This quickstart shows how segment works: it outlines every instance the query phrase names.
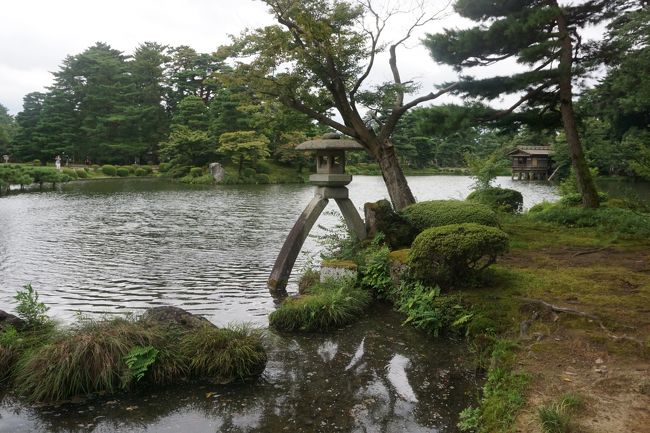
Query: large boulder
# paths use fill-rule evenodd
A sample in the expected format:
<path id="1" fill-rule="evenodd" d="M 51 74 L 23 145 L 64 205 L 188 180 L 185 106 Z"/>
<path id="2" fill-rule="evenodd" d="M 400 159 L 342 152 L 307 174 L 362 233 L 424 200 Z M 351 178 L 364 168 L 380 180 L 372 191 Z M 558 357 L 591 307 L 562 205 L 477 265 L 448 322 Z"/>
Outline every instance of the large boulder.
<path id="1" fill-rule="evenodd" d="M 209 164 L 209 171 L 212 176 L 217 183 L 221 182 L 223 179 L 225 175 L 225 171 L 221 164 L 216 162 L 214 163 Z"/>
<path id="2" fill-rule="evenodd" d="M 0 309 L 0 331 L 3 331 L 6 327 L 11 326 L 17 329 L 21 329 L 25 327 L 26 323 L 24 320 L 12 314 L 6 312 Z"/>
<path id="3" fill-rule="evenodd" d="M 390 202 L 384 199 L 374 203 L 365 203 L 364 208 L 366 231 L 369 238 L 373 238 L 378 231 L 385 235 L 385 240 L 391 249 L 396 249 L 410 246 L 412 242 L 418 233 L 417 229 L 399 214 L 394 211 Z"/>
<path id="4" fill-rule="evenodd" d="M 203 317 L 191 313 L 181 308 L 172 306 L 161 306 L 148 309 L 142 316 L 140 320 L 145 323 L 165 326 L 170 327 L 178 327 L 186 329 L 199 328 L 207 326 L 217 327 L 215 325 Z"/>

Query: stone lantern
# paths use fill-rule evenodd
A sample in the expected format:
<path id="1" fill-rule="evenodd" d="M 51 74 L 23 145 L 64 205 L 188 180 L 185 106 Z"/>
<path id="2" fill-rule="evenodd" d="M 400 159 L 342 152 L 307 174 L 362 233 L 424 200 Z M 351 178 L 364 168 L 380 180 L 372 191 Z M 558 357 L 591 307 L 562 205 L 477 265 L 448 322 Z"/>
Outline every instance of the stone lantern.
<path id="1" fill-rule="evenodd" d="M 317 186 L 314 197 L 299 217 L 289 234 L 277 258 L 273 269 L 268 281 L 268 287 L 273 296 L 286 296 L 286 287 L 292 268 L 306 238 L 317 219 L 331 199 L 335 200 L 343 215 L 347 225 L 361 241 L 366 238 L 366 231 L 364 223 L 351 200 L 346 187 L 352 180 L 352 176 L 345 173 L 345 150 L 365 150 L 360 144 L 353 140 L 341 138 L 340 134 L 332 133 L 324 135 L 321 139 L 309 140 L 297 146 L 295 150 L 312 151 L 316 152 L 316 173 L 309 176 L 310 182 Z"/>

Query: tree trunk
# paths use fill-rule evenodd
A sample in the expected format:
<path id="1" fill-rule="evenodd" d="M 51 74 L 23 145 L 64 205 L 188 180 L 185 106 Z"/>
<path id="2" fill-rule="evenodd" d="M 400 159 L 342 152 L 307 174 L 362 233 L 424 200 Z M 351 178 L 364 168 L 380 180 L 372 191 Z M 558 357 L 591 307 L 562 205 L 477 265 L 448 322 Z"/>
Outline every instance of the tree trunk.
<path id="1" fill-rule="evenodd" d="M 391 145 L 387 146 L 379 146 L 377 158 L 376 159 L 380 167 L 384 181 L 386 186 L 392 203 L 396 210 L 399 211 L 403 209 L 407 206 L 415 203 L 415 199 L 411 191 L 400 165 L 395 152 L 395 148 Z"/>
<path id="2" fill-rule="evenodd" d="M 577 129 L 572 102 L 572 78 L 573 46 L 568 28 L 566 17 L 561 10 L 557 17 L 558 28 L 560 32 L 561 50 L 559 69 L 559 91 L 561 115 L 572 163 L 574 169 L 579 190 L 582 196 L 583 207 L 590 208 L 599 208 L 599 202 L 596 187 L 586 162 Z M 560 8 L 555 1 L 555 6 Z"/>

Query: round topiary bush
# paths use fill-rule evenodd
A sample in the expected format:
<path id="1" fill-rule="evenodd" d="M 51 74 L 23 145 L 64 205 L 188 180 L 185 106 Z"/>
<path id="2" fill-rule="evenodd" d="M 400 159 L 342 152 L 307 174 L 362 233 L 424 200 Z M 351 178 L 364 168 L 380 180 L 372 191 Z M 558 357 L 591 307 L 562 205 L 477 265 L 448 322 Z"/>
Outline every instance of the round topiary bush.
<path id="1" fill-rule="evenodd" d="M 271 183 L 271 180 L 268 174 L 266 174 L 260 173 L 255 176 L 255 182 L 258 184 L 267 184 Z"/>
<path id="2" fill-rule="evenodd" d="M 117 170 L 115 166 L 111 165 L 103 165 L 101 168 L 102 173 L 106 175 L 107 176 L 115 176 Z"/>
<path id="3" fill-rule="evenodd" d="M 32 163 L 34 167 L 35 166 L 41 166 L 41 161 L 38 159 L 34 159 Z"/>
<path id="4" fill-rule="evenodd" d="M 170 177 L 175 178 L 180 178 L 188 175 L 191 169 L 191 167 L 187 166 L 173 166 L 167 172 Z"/>
<path id="5" fill-rule="evenodd" d="M 145 176 L 147 173 L 147 171 L 143 168 L 140 167 L 136 169 L 134 173 L 136 177 L 137 176 Z"/>
<path id="6" fill-rule="evenodd" d="M 424 231 L 417 236 L 412 245 L 409 255 L 409 266 L 414 276 L 418 279 L 445 287 L 462 285 L 473 278 L 481 271 L 495 262 L 497 257 L 508 250 L 508 236 L 500 229 L 483 225 L 471 223 L 455 224 L 431 228 Z"/>
<path id="7" fill-rule="evenodd" d="M 91 165 L 91 169 L 94 171 L 98 171 L 100 168 L 100 166 L 96 164 L 92 164 L 94 165 Z"/>
<path id="8" fill-rule="evenodd" d="M 271 165 L 267 162 L 263 161 L 259 162 L 258 162 L 255 168 L 255 171 L 260 174 L 270 174 L 272 170 L 272 169 Z"/>
<path id="9" fill-rule="evenodd" d="M 256 174 L 256 173 L 255 169 L 249 167 L 245 167 L 242 171 L 242 177 L 249 178 L 254 178 Z"/>
<path id="10" fill-rule="evenodd" d="M 499 226 L 496 213 L 488 206 L 480 203 L 455 200 L 434 200 L 416 203 L 405 208 L 401 213 L 403 217 L 419 231 L 432 227 L 437 227 L 451 224 L 474 223 L 495 227 Z"/>
<path id="11" fill-rule="evenodd" d="M 77 175 L 78 178 L 87 178 L 88 176 L 87 172 L 83 169 L 76 169 L 75 171 Z"/>
<path id="12" fill-rule="evenodd" d="M 120 167 L 116 169 L 116 175 L 120 177 L 127 177 L 129 174 L 129 169 L 126 167 Z"/>
<path id="13" fill-rule="evenodd" d="M 62 173 L 68 176 L 72 179 L 77 179 L 77 174 L 75 170 L 70 168 L 64 168 L 62 171 Z"/>
<path id="14" fill-rule="evenodd" d="M 170 170 L 171 166 L 171 163 L 164 162 L 159 164 L 159 172 L 164 173 Z"/>
<path id="15" fill-rule="evenodd" d="M 513 213 L 522 211 L 523 205 L 523 197 L 521 192 L 511 189 L 505 188 L 491 187 L 474 191 L 468 195 L 467 200 L 487 205 L 494 209 L 502 210 Z"/>
<path id="16" fill-rule="evenodd" d="M 189 172 L 190 177 L 194 177 L 193 178 L 199 177 L 203 175 L 203 169 L 200 167 L 192 167 Z"/>

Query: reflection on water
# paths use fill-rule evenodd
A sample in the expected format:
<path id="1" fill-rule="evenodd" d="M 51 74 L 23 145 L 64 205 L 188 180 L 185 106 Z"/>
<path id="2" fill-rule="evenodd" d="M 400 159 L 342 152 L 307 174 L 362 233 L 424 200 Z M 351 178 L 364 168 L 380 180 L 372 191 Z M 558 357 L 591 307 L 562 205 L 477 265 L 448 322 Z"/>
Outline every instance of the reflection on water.
<path id="1" fill-rule="evenodd" d="M 305 185 L 231 186 L 195 187 L 151 179 L 117 179 L 101 181 L 76 182 L 66 185 L 59 191 L 23 194 L 0 198 L 0 308 L 10 309 L 14 292 L 30 281 L 56 317 L 69 320 L 79 311 L 88 314 L 139 311 L 150 306 L 175 305 L 203 315 L 219 326 L 234 321 L 250 321 L 266 326 L 266 316 L 274 307 L 267 291 L 266 281 L 283 241 L 296 219 L 313 195 L 313 187 Z M 471 178 L 459 176 L 410 177 L 410 184 L 418 200 L 466 197 L 472 182 Z M 382 179 L 377 177 L 356 176 L 350 187 L 351 198 L 361 210 L 363 203 L 388 197 Z M 500 177 L 497 183 L 522 190 L 526 207 L 545 199 L 551 200 L 556 196 L 547 184 L 516 182 Z M 298 258 L 289 290 L 295 290 L 295 275 L 305 264 L 306 254 Z M 314 255 L 320 248 L 311 237 L 305 244 L 305 251 Z M 331 227 L 338 221 L 336 217 L 325 214 L 318 223 Z M 331 202 L 328 210 L 337 210 Z"/>
<path id="2" fill-rule="evenodd" d="M 457 412 L 472 402 L 477 385 L 472 374 L 461 361 L 466 352 L 462 346 L 425 338 L 411 327 L 401 327 L 399 315 L 383 307 L 377 307 L 370 317 L 332 336 L 288 336 L 268 335 L 269 362 L 263 376 L 253 383 L 224 386 L 197 385 L 155 390 L 130 395 L 99 399 L 86 404 L 70 404 L 55 408 L 22 406 L 6 400 L 0 407 L 0 433 L 45 432 L 267 432 L 456 432 Z"/>

